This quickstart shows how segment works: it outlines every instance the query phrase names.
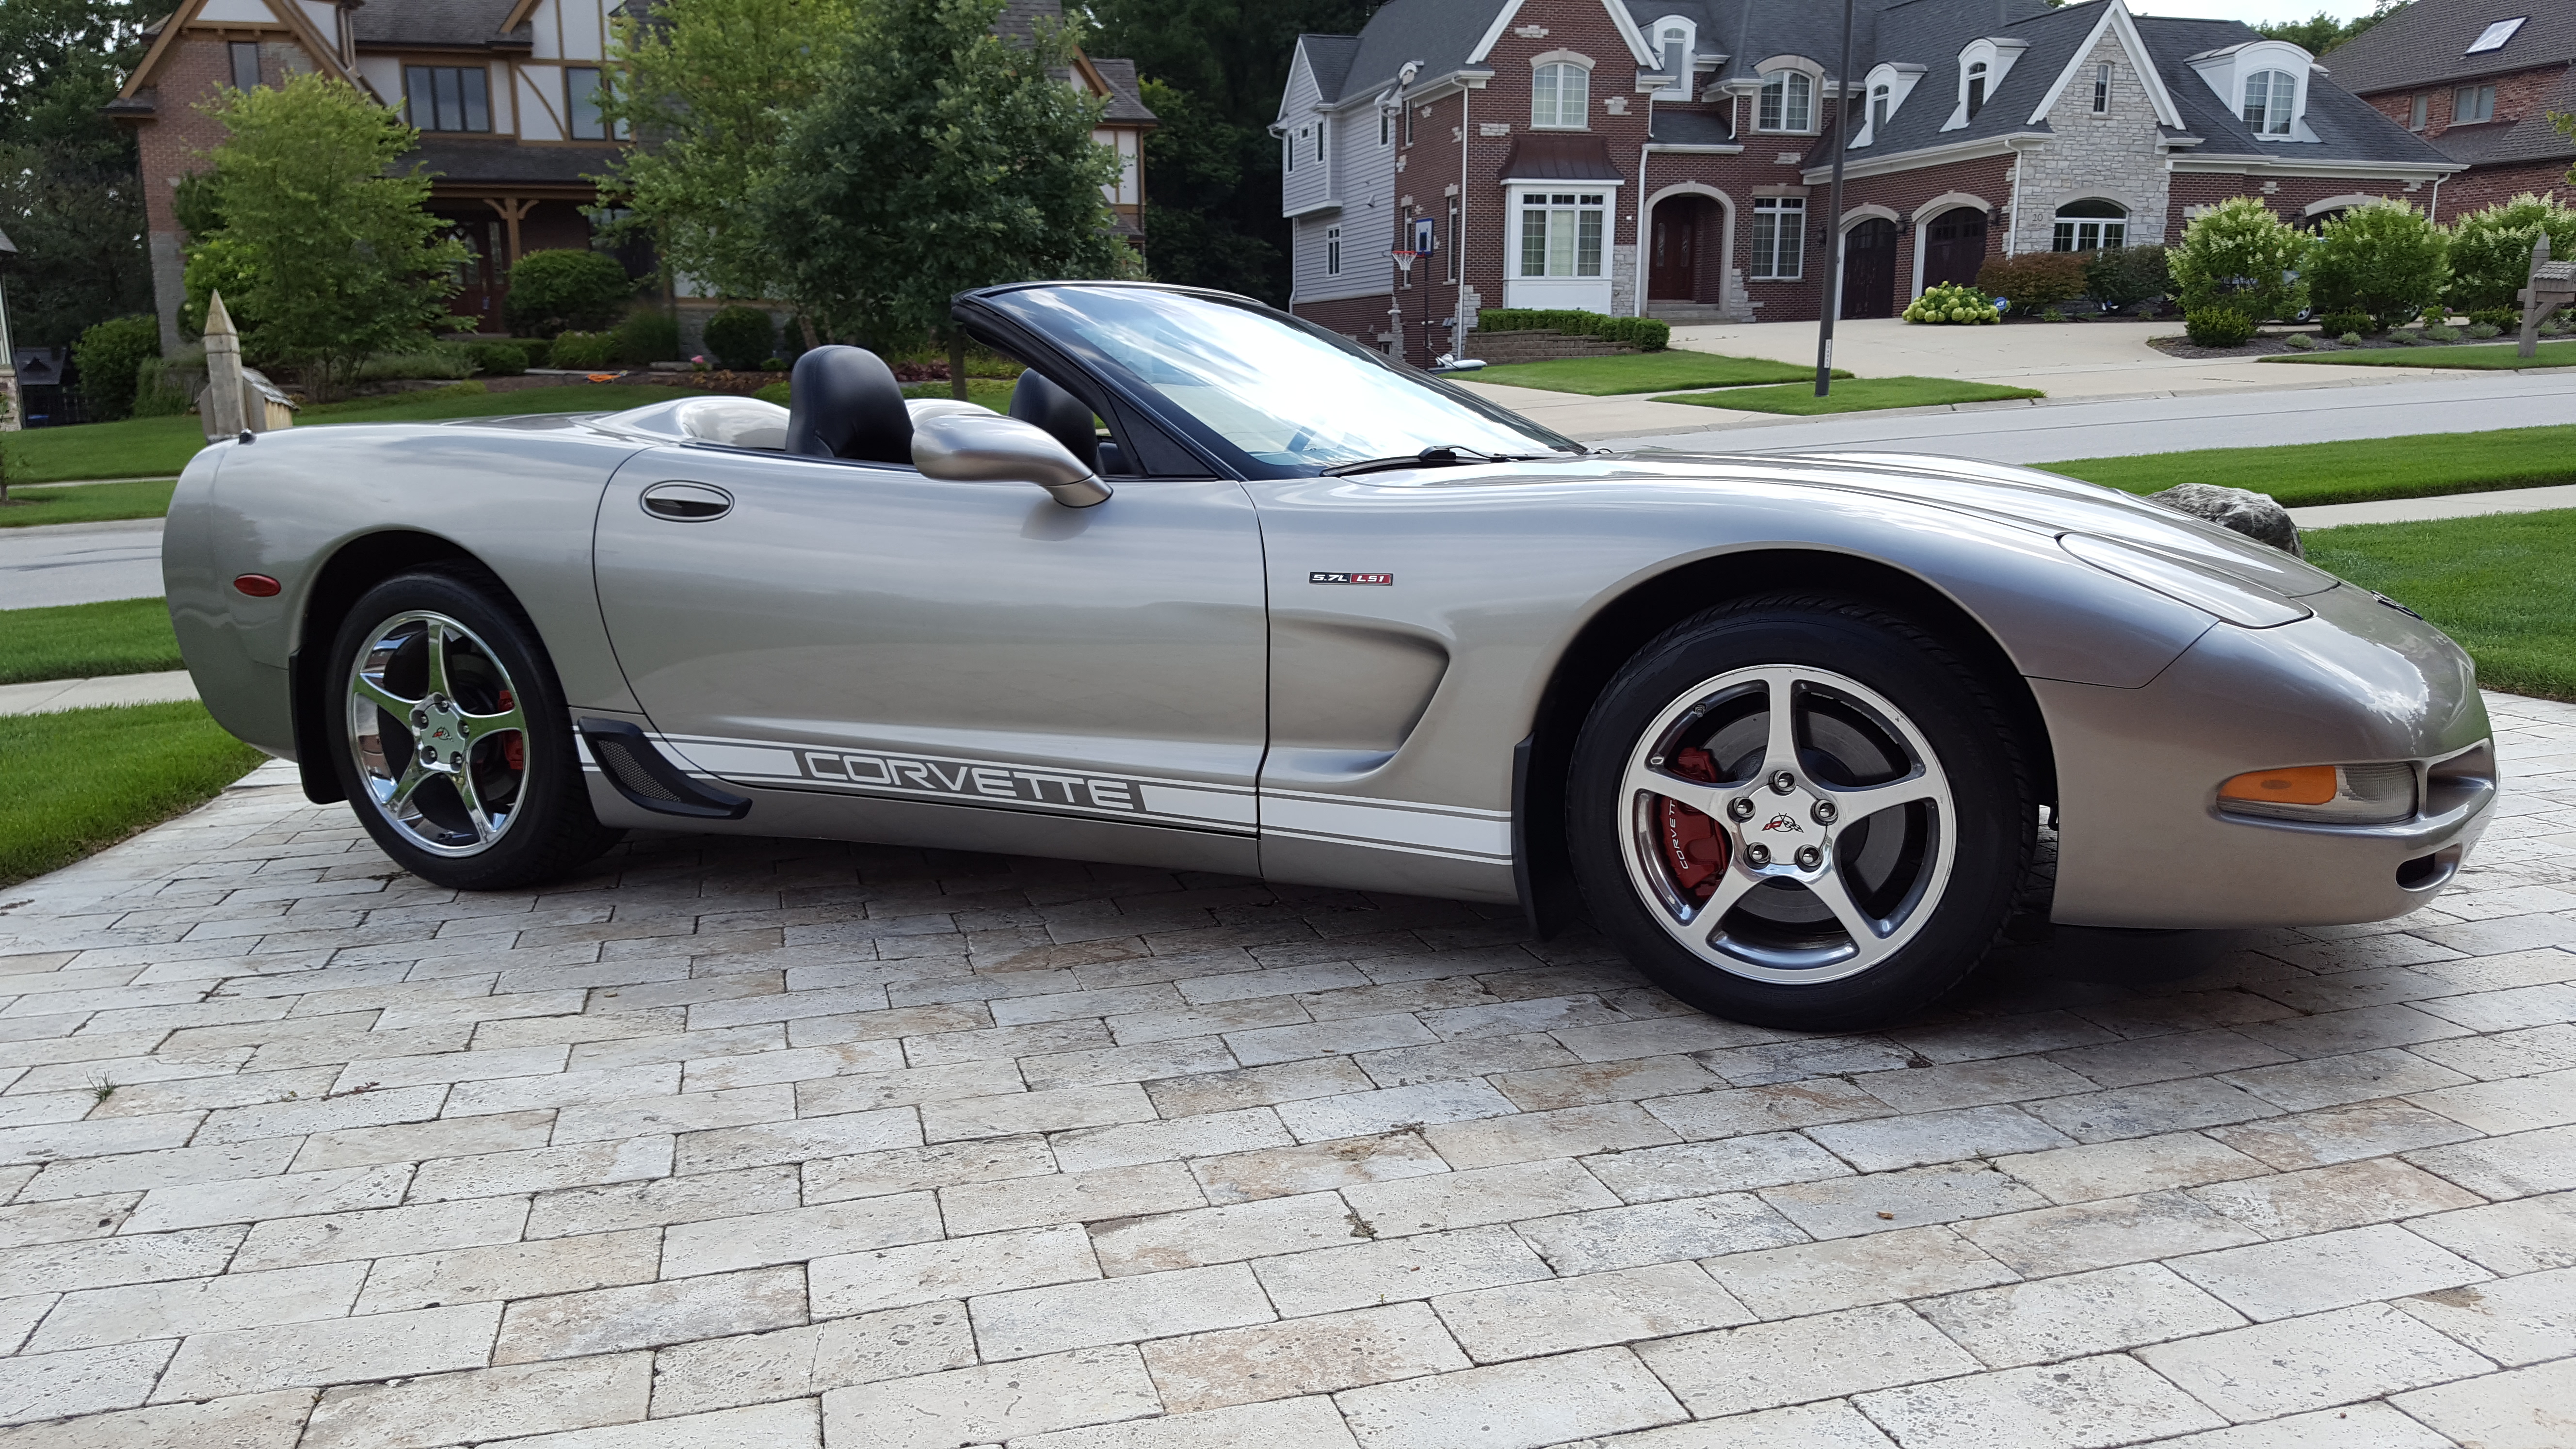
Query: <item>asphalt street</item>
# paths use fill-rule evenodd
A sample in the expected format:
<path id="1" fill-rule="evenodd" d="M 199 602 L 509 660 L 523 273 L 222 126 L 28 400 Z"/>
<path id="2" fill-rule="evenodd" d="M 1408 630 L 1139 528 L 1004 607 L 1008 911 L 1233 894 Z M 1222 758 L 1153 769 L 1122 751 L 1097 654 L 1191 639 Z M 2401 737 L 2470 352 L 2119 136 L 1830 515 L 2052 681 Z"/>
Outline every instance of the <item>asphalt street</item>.
<path id="1" fill-rule="evenodd" d="M 161 519 L 143 519 L 0 530 L 0 609 L 52 606 L 159 595 L 162 591 L 160 557 Z"/>
<path id="2" fill-rule="evenodd" d="M 1874 413 L 1758 424 L 1724 430 L 1622 438 L 1602 446 L 1661 447 L 1693 452 L 1852 449 L 1910 451 L 2014 463 L 2041 463 L 2081 458 L 2486 430 L 2576 422 L 2576 369 L 2549 372 L 2281 391 L 1965 408 L 1949 412 Z"/>

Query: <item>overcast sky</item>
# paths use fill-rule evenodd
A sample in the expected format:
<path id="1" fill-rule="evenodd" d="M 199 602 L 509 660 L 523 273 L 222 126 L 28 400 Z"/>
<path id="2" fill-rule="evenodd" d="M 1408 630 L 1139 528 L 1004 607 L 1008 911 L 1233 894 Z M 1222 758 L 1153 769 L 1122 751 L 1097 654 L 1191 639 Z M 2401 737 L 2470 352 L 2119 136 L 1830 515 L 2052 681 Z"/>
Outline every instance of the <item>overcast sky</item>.
<path id="1" fill-rule="evenodd" d="M 2347 20 L 2369 12 L 2374 7 L 2371 0 L 2129 0 L 2130 8 L 2137 14 L 2216 19 L 2238 19 L 2254 25 L 2306 19 L 2322 11 Z"/>

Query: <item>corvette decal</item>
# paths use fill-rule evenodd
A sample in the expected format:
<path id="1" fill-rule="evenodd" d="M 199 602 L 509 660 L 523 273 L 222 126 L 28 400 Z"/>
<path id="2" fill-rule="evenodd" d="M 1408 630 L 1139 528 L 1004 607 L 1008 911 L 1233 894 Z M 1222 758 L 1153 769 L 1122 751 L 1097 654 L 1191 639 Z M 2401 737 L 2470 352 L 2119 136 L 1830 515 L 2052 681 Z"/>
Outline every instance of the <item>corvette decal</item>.
<path id="1" fill-rule="evenodd" d="M 1248 787 L 1198 781 L 1177 781 L 904 751 L 655 734 L 649 738 L 690 772 L 746 784 L 1004 808 L 1089 818 L 1124 818 L 1147 824 L 1307 840 L 1482 863 L 1507 864 L 1513 856 L 1509 812 L 1279 789 L 1256 793 Z"/>
<path id="2" fill-rule="evenodd" d="M 1309 584 L 1330 584 L 1392 586 L 1395 580 L 1391 573 L 1357 573 L 1345 571 L 1310 571 Z"/>

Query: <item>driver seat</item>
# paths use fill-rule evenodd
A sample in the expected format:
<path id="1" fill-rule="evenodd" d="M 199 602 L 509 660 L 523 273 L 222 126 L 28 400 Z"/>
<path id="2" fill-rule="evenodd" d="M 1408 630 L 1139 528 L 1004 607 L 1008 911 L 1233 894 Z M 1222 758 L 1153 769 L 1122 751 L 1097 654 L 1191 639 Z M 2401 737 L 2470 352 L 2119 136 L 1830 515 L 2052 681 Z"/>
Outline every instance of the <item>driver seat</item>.
<path id="1" fill-rule="evenodd" d="M 872 352 L 854 346 L 828 345 L 807 351 L 796 359 L 789 383 L 790 409 L 784 448 L 786 453 L 911 466 L 912 425 L 901 387 L 888 365 Z"/>

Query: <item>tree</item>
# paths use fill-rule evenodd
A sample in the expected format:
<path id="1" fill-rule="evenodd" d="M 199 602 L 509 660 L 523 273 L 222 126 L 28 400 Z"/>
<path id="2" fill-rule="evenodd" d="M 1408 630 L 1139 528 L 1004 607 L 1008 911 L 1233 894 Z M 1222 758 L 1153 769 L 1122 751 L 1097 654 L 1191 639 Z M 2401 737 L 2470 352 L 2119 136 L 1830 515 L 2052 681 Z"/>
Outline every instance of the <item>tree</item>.
<path id="1" fill-rule="evenodd" d="M 1146 252 L 1156 275 L 1164 280 L 1243 291 L 1284 306 L 1288 296 L 1291 224 L 1280 216 L 1280 146 L 1266 129 L 1275 116 L 1300 33 L 1356 34 L 1375 8 L 1374 0 L 1092 0 L 1100 53 L 1131 57 L 1150 85 L 1144 100 L 1160 120 L 1145 142 Z"/>
<path id="2" fill-rule="evenodd" d="M 211 151 L 220 197 L 222 246 L 237 251 L 248 280 L 239 296 L 226 295 L 245 319 L 245 348 L 299 369 L 316 396 L 332 395 L 369 355 L 413 344 L 444 318 L 466 251 L 425 208 L 431 178 L 417 168 L 395 173 L 392 166 L 417 143 L 417 131 L 346 82 L 306 73 L 275 89 L 227 90 L 204 108 L 226 126 L 228 136 Z"/>
<path id="3" fill-rule="evenodd" d="M 2348 21 L 2339 20 L 2330 12 L 2321 10 L 2307 20 L 2279 22 L 2254 26 L 2257 31 L 2268 38 L 2297 44 L 2314 55 L 2321 55 L 2361 34 L 2402 7 L 2409 0 L 2380 0 L 2371 12 Z"/>
<path id="4" fill-rule="evenodd" d="M 950 298 L 958 291 L 1017 280 L 1114 275 L 1128 248 L 1110 230 L 1101 188 L 1117 179 L 1118 160 L 1090 137 L 1102 105 L 1049 74 L 1070 62 L 1070 37 L 1045 25 L 1026 43 L 1001 40 L 990 31 L 1002 0 L 887 0 L 861 15 L 835 75 L 793 128 L 778 165 L 765 177 L 755 198 L 791 300 L 830 334 L 891 340 L 930 336 L 948 345 L 954 394 L 966 396 L 965 338 L 950 319 Z"/>
<path id="5" fill-rule="evenodd" d="M 142 25 L 156 15 L 136 0 L 9 0 L 0 6 L 0 223 L 21 250 L 10 284 L 11 327 L 20 346 L 68 346 L 89 326 L 112 316 L 151 309 L 152 294 L 134 138 L 99 113 L 143 47 Z"/>
<path id="6" fill-rule="evenodd" d="M 133 410 L 140 366 L 145 360 L 161 355 L 158 320 L 149 315 L 135 315 L 103 321 L 85 330 L 74 347 L 74 359 L 81 376 L 81 391 L 95 421 L 111 421 L 129 416 Z"/>
<path id="7" fill-rule="evenodd" d="M 2307 283 L 2299 274 L 2310 239 L 2284 223 L 2256 198 L 2239 196 L 2214 206 L 2190 223 L 2179 245 L 2169 252 L 2169 269 L 2186 314 L 2216 307 L 2237 311 L 2254 323 L 2292 314 L 2306 305 Z"/>
<path id="8" fill-rule="evenodd" d="M 773 172 L 792 119 L 819 94 L 853 25 L 860 0 L 658 0 L 641 20 L 622 12 L 613 32 L 612 87 L 601 94 L 601 114 L 644 143 L 624 151 L 601 183 L 603 197 L 633 213 L 618 229 L 647 231 L 666 264 L 715 296 L 768 297 L 779 291 L 778 258 L 750 219 L 749 200 Z"/>
<path id="9" fill-rule="evenodd" d="M 2330 314 L 2365 312 L 2372 317 L 2375 329 L 2384 331 L 2415 320 L 2440 301 L 2449 276 L 2449 238 L 2421 212 L 2405 202 L 2383 200 L 2357 207 L 2326 224 L 2311 252 L 2307 276 L 2317 311 Z"/>

